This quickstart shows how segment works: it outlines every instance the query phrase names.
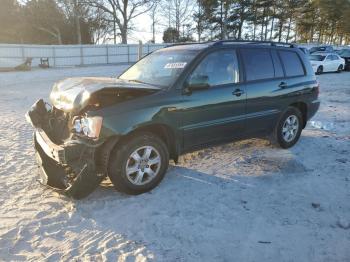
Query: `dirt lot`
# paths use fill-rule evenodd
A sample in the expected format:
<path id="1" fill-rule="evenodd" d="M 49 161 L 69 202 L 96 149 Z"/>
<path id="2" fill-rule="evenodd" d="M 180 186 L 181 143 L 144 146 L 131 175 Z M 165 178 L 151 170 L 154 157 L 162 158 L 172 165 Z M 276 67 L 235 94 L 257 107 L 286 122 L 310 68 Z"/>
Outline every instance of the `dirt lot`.
<path id="1" fill-rule="evenodd" d="M 326 74 L 319 76 L 322 105 L 318 113 L 303 132 L 300 142 L 289 151 L 272 147 L 266 140 L 252 139 L 200 151 L 183 156 L 178 166 L 172 164 L 163 182 L 152 192 L 138 196 L 129 196 L 116 192 L 107 181 L 88 198 L 81 201 L 74 201 L 38 185 L 32 142 L 32 128 L 25 122 L 24 113 L 37 98 L 47 97 L 54 82 L 67 76 L 111 76 L 120 73 L 124 66 L 96 67 L 41 70 L 18 73 L 0 73 L 0 260 L 11 261 L 37 260 L 91 261 L 115 260 L 122 261 L 332 261 L 350 261 L 350 71 L 339 74 Z"/>

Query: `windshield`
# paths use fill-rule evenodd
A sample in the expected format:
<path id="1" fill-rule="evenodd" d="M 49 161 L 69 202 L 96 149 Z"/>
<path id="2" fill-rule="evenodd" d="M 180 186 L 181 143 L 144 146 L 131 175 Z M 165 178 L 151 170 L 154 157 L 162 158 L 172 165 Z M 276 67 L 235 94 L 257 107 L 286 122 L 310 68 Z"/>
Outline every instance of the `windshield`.
<path id="1" fill-rule="evenodd" d="M 174 83 L 174 82 L 184 69 L 194 57 L 198 54 L 199 50 L 171 50 L 164 49 L 155 52 L 145 57 L 139 61 L 125 72 L 119 77 L 120 79 L 144 83 L 161 87 L 167 87 Z"/>
<path id="2" fill-rule="evenodd" d="M 311 61 L 323 61 L 325 58 L 325 56 L 323 55 L 310 55 L 309 58 Z"/>

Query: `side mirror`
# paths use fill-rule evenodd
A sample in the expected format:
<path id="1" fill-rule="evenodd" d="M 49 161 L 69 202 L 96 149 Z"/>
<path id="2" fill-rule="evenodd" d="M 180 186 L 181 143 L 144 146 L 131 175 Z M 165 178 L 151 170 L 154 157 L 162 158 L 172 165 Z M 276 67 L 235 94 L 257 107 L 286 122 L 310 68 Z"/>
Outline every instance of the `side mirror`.
<path id="1" fill-rule="evenodd" d="M 189 81 L 188 79 L 186 86 L 186 89 L 188 89 L 188 91 L 200 90 L 207 89 L 210 87 L 209 82 L 209 77 L 206 75 L 197 75 L 199 76 L 190 77 Z"/>

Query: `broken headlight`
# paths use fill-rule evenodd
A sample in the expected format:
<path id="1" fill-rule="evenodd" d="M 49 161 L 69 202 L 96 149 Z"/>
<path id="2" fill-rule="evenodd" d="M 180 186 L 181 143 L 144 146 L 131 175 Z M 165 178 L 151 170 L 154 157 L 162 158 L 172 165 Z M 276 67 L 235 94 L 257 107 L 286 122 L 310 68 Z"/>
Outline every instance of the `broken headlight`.
<path id="1" fill-rule="evenodd" d="M 103 118 L 99 116 L 96 116 L 92 117 L 87 117 L 75 118 L 73 121 L 73 129 L 75 133 L 82 134 L 90 138 L 98 138 L 101 130 Z"/>

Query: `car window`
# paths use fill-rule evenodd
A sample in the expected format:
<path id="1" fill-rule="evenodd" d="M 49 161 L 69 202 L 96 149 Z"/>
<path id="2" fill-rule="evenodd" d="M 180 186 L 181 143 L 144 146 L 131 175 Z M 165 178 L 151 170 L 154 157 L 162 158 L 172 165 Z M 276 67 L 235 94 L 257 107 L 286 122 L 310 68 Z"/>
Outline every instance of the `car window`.
<path id="1" fill-rule="evenodd" d="M 323 61 L 325 58 L 325 56 L 323 55 L 309 55 L 309 60 L 314 61 Z"/>
<path id="2" fill-rule="evenodd" d="M 340 58 L 336 55 L 332 55 L 332 59 L 334 60 L 338 60 Z"/>
<path id="3" fill-rule="evenodd" d="M 241 52 L 244 63 L 245 70 L 246 74 L 246 81 L 260 80 L 265 79 L 274 78 L 275 74 L 274 66 L 272 60 L 272 58 L 269 49 L 242 49 Z"/>
<path id="4" fill-rule="evenodd" d="M 161 49 L 143 58 L 124 72 L 119 78 L 125 80 L 138 82 L 142 82 L 148 84 L 166 88 L 176 81 L 176 80 L 183 71 L 188 64 L 195 58 L 199 51 L 197 50 L 170 50 L 166 49 Z"/>
<path id="5" fill-rule="evenodd" d="M 329 54 L 326 58 L 327 62 L 328 61 L 332 60 L 332 56 L 330 55 Z"/>
<path id="6" fill-rule="evenodd" d="M 208 79 L 208 83 L 210 86 L 214 86 L 227 84 L 239 82 L 239 70 L 237 56 L 235 50 L 222 50 L 211 53 L 205 57 L 191 74 L 190 79 L 200 77 L 204 77 Z"/>
<path id="7" fill-rule="evenodd" d="M 274 49 L 271 53 L 273 60 L 275 75 L 275 77 L 283 77 L 284 75 L 284 74 L 281 62 L 279 57 L 278 56 L 276 51 Z"/>
<path id="8" fill-rule="evenodd" d="M 312 47 L 310 50 L 310 52 L 316 52 L 318 50 L 317 47 Z"/>
<path id="9" fill-rule="evenodd" d="M 305 74 L 304 71 L 302 63 L 297 53 L 292 51 L 279 51 L 280 56 L 284 65 L 286 76 L 290 77 L 295 76 L 300 76 Z"/>

